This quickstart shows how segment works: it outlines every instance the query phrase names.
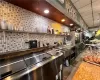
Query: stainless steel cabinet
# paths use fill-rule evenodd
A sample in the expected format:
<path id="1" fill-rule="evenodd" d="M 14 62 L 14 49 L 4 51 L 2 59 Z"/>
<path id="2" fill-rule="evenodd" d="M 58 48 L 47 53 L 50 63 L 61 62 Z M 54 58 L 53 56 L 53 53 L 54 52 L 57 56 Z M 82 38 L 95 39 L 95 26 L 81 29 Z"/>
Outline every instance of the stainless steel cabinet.
<path id="1" fill-rule="evenodd" d="M 56 65 L 56 60 L 54 60 L 48 63 L 42 67 L 43 75 L 43 80 L 56 80 L 56 76 L 58 73 Z"/>
<path id="2" fill-rule="evenodd" d="M 58 80 L 63 80 L 63 56 L 61 56 L 56 59 L 56 63 L 58 74 Z"/>

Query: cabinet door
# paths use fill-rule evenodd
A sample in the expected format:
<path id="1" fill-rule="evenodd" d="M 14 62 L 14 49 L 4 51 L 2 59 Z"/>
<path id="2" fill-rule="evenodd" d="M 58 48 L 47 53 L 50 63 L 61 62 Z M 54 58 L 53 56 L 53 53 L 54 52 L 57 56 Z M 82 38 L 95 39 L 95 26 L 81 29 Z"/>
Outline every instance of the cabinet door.
<path id="1" fill-rule="evenodd" d="M 55 76 L 59 73 L 57 73 L 56 61 L 54 60 L 48 63 L 42 67 L 43 75 L 43 80 L 59 80 L 55 78 L 57 77 Z"/>
<path id="2" fill-rule="evenodd" d="M 59 80 L 63 80 L 63 56 L 61 56 L 56 59 L 56 63 L 58 74 Z"/>
<path id="3" fill-rule="evenodd" d="M 41 67 L 29 73 L 30 79 L 31 80 L 43 80 L 42 72 L 42 68 Z"/>

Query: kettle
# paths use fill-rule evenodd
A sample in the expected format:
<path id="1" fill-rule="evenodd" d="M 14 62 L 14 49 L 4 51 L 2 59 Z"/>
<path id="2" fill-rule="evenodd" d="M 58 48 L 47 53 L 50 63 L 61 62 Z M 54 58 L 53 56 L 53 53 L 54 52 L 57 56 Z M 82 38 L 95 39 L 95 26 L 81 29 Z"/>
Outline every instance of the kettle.
<path id="1" fill-rule="evenodd" d="M 36 40 L 31 40 L 28 42 L 25 43 L 29 43 L 29 49 L 36 48 L 40 47 L 40 42 Z"/>

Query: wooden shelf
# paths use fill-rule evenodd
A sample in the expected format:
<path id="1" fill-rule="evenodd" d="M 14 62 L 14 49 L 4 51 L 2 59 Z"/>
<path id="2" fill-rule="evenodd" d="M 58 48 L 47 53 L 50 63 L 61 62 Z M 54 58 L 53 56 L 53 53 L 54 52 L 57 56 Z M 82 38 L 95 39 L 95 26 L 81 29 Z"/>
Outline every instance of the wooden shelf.
<path id="1" fill-rule="evenodd" d="M 4 59 L 15 58 L 13 57 L 18 57 L 30 54 L 36 52 L 40 52 L 44 50 L 48 49 L 48 47 L 39 47 L 41 48 L 36 48 L 24 50 L 14 51 L 3 53 L 0 55 L 0 60 Z"/>
<path id="2" fill-rule="evenodd" d="M 36 34 L 47 35 L 60 36 L 67 36 L 65 35 L 52 34 L 46 33 L 34 32 L 23 31 L 19 31 L 15 30 L 17 31 L 13 30 L 0 30 L 0 32 L 4 32 L 2 31 L 6 32 L 19 33 L 23 33 Z"/>

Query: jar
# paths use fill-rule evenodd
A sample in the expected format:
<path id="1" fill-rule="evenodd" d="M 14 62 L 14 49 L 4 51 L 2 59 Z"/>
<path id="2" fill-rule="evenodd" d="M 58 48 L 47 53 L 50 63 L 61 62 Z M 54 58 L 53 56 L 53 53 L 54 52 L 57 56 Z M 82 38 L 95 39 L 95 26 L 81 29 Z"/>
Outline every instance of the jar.
<path id="1" fill-rule="evenodd" d="M 9 22 L 8 26 L 8 30 L 13 30 L 13 24 L 12 26 Z"/>
<path id="2" fill-rule="evenodd" d="M 5 20 L 1 20 L 0 25 L 2 30 L 3 29 L 7 29 L 7 22 Z"/>

